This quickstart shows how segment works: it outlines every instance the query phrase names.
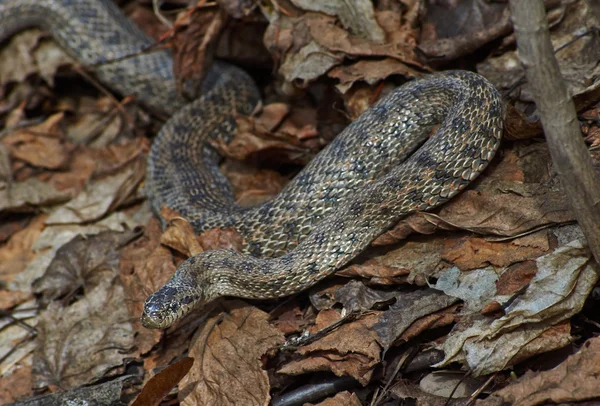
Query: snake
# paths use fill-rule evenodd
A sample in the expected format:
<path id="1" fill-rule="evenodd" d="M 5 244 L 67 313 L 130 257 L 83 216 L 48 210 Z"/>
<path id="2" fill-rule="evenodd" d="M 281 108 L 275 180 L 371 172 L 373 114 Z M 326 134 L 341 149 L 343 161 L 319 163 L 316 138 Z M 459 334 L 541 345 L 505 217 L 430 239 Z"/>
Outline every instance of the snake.
<path id="1" fill-rule="evenodd" d="M 168 48 L 148 51 L 155 43 L 122 13 L 111 0 L 0 0 L 0 41 L 5 41 L 18 31 L 34 26 L 47 30 L 61 47 L 100 81 L 116 93 L 133 97 L 148 110 L 169 116 L 153 141 L 148 157 L 145 190 L 154 211 L 166 206 L 184 216 L 198 233 L 215 228 L 234 228 L 243 238 L 243 250 L 210 250 L 192 256 L 181 263 L 170 280 L 146 299 L 141 320 L 144 327 L 163 329 L 218 298 L 230 296 L 251 299 L 274 299 L 303 291 L 347 264 L 368 247 L 372 241 L 410 214 L 430 210 L 445 203 L 470 184 L 491 162 L 501 142 L 505 110 L 500 95 L 490 82 L 476 73 L 458 70 L 434 73 L 409 81 L 380 98 L 350 124 L 294 177 L 277 196 L 255 207 L 241 207 L 236 204 L 231 185 L 218 168 L 222 158 L 213 146 L 214 141 L 229 143 L 237 131 L 236 115 L 251 115 L 261 101 L 259 90 L 251 77 L 242 69 L 223 61 L 216 61 L 208 70 L 195 98 L 184 97 L 178 90 L 171 52 Z"/>

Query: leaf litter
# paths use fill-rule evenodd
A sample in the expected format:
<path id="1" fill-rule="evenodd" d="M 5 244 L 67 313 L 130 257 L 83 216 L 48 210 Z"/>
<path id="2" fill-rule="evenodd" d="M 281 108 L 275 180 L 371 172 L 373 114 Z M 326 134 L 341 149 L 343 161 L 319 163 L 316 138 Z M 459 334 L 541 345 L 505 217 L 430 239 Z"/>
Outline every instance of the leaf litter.
<path id="1" fill-rule="evenodd" d="M 196 404 L 267 404 L 316 380 L 327 382 L 334 376 L 353 377 L 357 386 L 327 399 L 319 404 L 380 404 L 415 399 L 417 404 L 444 404 L 449 396 L 466 399 L 479 393 L 478 403 L 539 404 L 543 402 L 579 402 L 598 399 L 594 357 L 598 322 L 590 293 L 597 282 L 598 270 L 565 199 L 544 142 L 536 137 L 542 132 L 517 60 L 506 5 L 468 1 L 428 4 L 416 0 L 291 2 L 221 1 L 222 9 L 200 2 L 189 12 L 181 11 L 173 30 L 161 24 L 151 10 L 138 3 L 128 4 L 127 11 L 148 32 L 173 44 L 181 91 L 194 93 L 189 80 L 200 77 L 214 58 L 227 58 L 267 74 L 274 70 L 281 81 L 260 81 L 267 103 L 251 117 L 238 117 L 238 133 L 231 143 L 214 145 L 226 158 L 220 168 L 231 181 L 239 204 L 250 206 L 277 194 L 289 179 L 331 139 L 333 133 L 397 84 L 457 61 L 476 69 L 512 98 L 507 121 L 508 137 L 526 141 L 506 142 L 489 169 L 465 192 L 434 212 L 413 214 L 376 240 L 368 250 L 334 276 L 301 295 L 265 303 L 224 300 L 183 320 L 165 333 L 144 329 L 138 320 L 146 296 L 166 282 L 183 259 L 207 249 L 239 249 L 243 241 L 233 230 L 212 230 L 197 237 L 183 217 L 166 209 L 161 214 L 165 229 L 152 217 L 142 191 L 149 140 L 165 117 L 153 117 L 127 98 L 118 99 L 85 82 L 71 60 L 46 36 L 35 29 L 14 37 L 0 51 L 5 64 L 0 67 L 0 114 L 5 124 L 0 141 L 0 211 L 4 236 L 0 248 L 1 302 L 6 318 L 0 331 L 0 401 L 11 402 L 46 393 L 66 401 L 103 390 L 109 379 L 112 398 L 141 394 L 137 402 Z M 580 111 L 588 143 L 598 145 L 596 68 L 595 15 L 584 1 L 548 3 L 553 41 L 562 70 Z M 81 95 L 62 89 L 66 77 L 89 86 Z M 544 359 L 553 369 L 535 371 L 534 359 Z M 574 354 L 565 359 L 555 355 L 560 348 Z M 130 381 L 124 371 L 136 371 L 137 381 Z M 28 382 L 28 389 L 15 389 L 15 382 Z M 416 366 L 433 353 L 443 355 Z"/>

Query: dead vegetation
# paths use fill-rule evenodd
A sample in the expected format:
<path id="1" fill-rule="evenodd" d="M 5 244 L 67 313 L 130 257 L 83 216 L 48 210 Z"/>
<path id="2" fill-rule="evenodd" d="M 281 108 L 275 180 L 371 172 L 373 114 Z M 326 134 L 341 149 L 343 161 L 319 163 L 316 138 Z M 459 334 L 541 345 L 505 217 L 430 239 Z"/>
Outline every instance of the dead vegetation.
<path id="1" fill-rule="evenodd" d="M 120 2 L 127 14 L 162 45 L 172 47 L 179 78 L 197 78 L 214 58 L 226 58 L 249 70 L 263 89 L 265 106 L 256 117 L 238 117 L 239 135 L 229 145 L 214 145 L 227 158 L 222 165 L 242 205 L 253 205 L 278 193 L 290 177 L 341 129 L 382 94 L 410 78 L 447 68 L 474 69 L 492 81 L 509 103 L 505 142 L 491 165 L 469 189 L 435 212 L 414 214 L 377 239 L 371 248 L 332 278 L 299 295 L 270 302 L 220 301 L 211 311 L 189 317 L 165 333 L 144 329 L 138 321 L 145 297 L 165 283 L 182 260 L 205 249 L 240 247 L 239 237 L 228 230 L 213 230 L 198 237 L 177 213 L 162 212 L 169 226 L 164 233 L 143 197 L 145 162 L 151 140 L 165 118 L 149 115 L 127 95 L 113 95 L 89 77 L 43 33 L 34 29 L 13 37 L 0 50 L 0 276 L 3 285 L 0 295 L 0 404 L 46 395 L 41 404 L 65 404 L 68 400 L 92 398 L 111 404 L 143 404 L 266 405 L 316 404 L 327 405 L 449 404 L 508 404 L 530 405 L 600 400 L 599 323 L 595 291 L 599 270 L 574 216 L 550 158 L 531 91 L 517 55 L 506 2 L 391 0 L 264 1 L 226 0 L 211 2 L 166 1 L 160 16 L 176 24 L 169 28 L 157 18 L 149 1 Z M 597 169 L 599 160 L 598 22 L 592 1 L 546 1 L 552 46 Z"/>

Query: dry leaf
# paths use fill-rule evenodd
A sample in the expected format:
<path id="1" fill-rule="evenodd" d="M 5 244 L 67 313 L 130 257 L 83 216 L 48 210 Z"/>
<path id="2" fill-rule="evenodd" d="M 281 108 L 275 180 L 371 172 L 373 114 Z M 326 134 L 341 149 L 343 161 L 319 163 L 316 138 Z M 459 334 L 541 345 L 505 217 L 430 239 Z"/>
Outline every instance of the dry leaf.
<path id="1" fill-rule="evenodd" d="M 364 385 L 369 383 L 373 375 L 374 370 L 381 360 L 381 348 L 378 343 L 376 334 L 371 330 L 377 319 L 376 315 L 367 315 L 351 323 L 342 325 L 329 334 L 310 344 L 300 347 L 296 352 L 303 357 L 289 362 L 277 370 L 278 373 L 290 375 L 298 375 L 310 372 L 321 371 L 330 371 L 339 376 L 351 376 Z M 334 310 L 325 310 L 319 312 L 313 332 L 329 326 L 341 316 Z"/>
<path id="2" fill-rule="evenodd" d="M 142 313 L 144 301 L 150 294 L 157 290 L 168 281 L 175 271 L 172 255 L 168 249 L 160 244 L 161 231 L 156 219 L 152 219 L 147 226 L 143 236 L 122 250 L 119 264 L 120 278 L 125 290 L 128 299 L 125 303 L 131 316 L 135 318 L 132 322 L 137 333 L 136 344 L 142 354 L 147 353 L 160 339 L 162 333 L 158 330 L 150 330 L 142 327 L 139 318 Z"/>
<path id="3" fill-rule="evenodd" d="M 142 180 L 145 174 L 145 161 L 142 159 L 136 159 L 130 164 L 121 169 L 119 173 L 99 179 L 93 181 L 87 184 L 85 188 L 75 198 L 52 213 L 48 219 L 47 224 L 74 224 L 84 223 L 99 219 L 124 202 L 133 198 L 138 186 Z"/>
<path id="4" fill-rule="evenodd" d="M 2 139 L 2 143 L 8 147 L 11 154 L 14 158 L 24 161 L 33 166 L 55 170 L 60 169 L 64 169 L 67 167 L 73 147 L 65 144 L 62 139 L 63 134 L 60 128 L 60 125 L 64 118 L 64 113 L 56 113 L 40 124 L 29 127 L 20 128 Z"/>
<path id="5" fill-rule="evenodd" d="M 88 292 L 84 298 L 65 308 L 53 301 L 42 314 L 38 323 L 38 346 L 34 355 L 33 372 L 34 389 L 39 389 L 54 386 L 64 390 L 74 388 L 104 378 L 108 372 L 117 373 L 116 367 L 123 366 L 125 359 L 137 356 L 133 351 L 134 331 L 129 321 L 131 317 L 123 304 L 127 301 L 122 287 L 117 279 L 105 281 Z"/>
<path id="6" fill-rule="evenodd" d="M 571 317 L 580 311 L 588 295 L 598 278 L 598 265 L 590 260 L 591 254 L 579 242 L 575 241 L 535 260 L 538 270 L 524 293 L 514 298 L 506 308 L 504 317 L 492 320 L 471 311 L 492 300 L 501 303 L 508 302 L 509 296 L 494 296 L 495 282 L 493 271 L 488 271 L 488 279 L 480 277 L 481 269 L 467 280 L 463 279 L 446 280 L 448 274 L 442 276 L 438 282 L 439 287 L 449 294 L 459 296 L 467 301 L 467 310 L 441 347 L 447 357 L 436 366 L 444 366 L 453 361 L 466 362 L 475 375 L 487 374 L 502 370 L 522 360 L 525 354 L 529 356 L 559 348 L 570 343 L 569 331 L 554 326 Z M 476 287 L 480 290 L 473 294 L 468 286 Z M 547 333 L 551 328 L 555 328 L 554 334 Z M 454 286 L 451 290 L 442 286 Z M 466 286 L 460 287 L 464 281 Z"/>
<path id="7" fill-rule="evenodd" d="M 581 348 L 578 353 L 572 355 L 560 365 L 550 370 L 536 373 L 530 372 L 524 375 L 519 381 L 496 392 L 485 400 L 476 402 L 478 406 L 498 406 L 508 404 L 527 406 L 546 404 L 558 404 L 577 403 L 597 400 L 600 383 L 600 338 L 590 338 Z"/>
<path id="8" fill-rule="evenodd" d="M 25 181 L 8 184 L 0 183 L 0 212 L 4 212 L 8 211 L 13 212 L 34 211 L 37 207 L 50 206 L 70 200 L 74 194 L 72 190 L 58 190 L 53 186 L 36 178 L 30 178 Z"/>
<path id="9" fill-rule="evenodd" d="M 53 41 L 44 41 L 40 43 L 40 30 L 34 29 L 30 29 L 11 38 L 7 43 L 0 53 L 0 58 L 3 62 L 0 69 L 0 87 L 12 82 L 21 82 L 30 76 L 37 74 L 41 76 L 52 86 L 54 82 L 54 77 L 59 67 L 70 64 L 72 64 L 72 59 L 59 47 Z"/>
<path id="10" fill-rule="evenodd" d="M 33 395 L 31 388 L 31 366 L 23 366 L 15 368 L 11 373 L 0 377 L 0 403 L 5 405 L 32 397 Z"/>
<path id="11" fill-rule="evenodd" d="M 30 224 L 25 228 L 16 232 L 7 243 L 0 246 L 0 277 L 3 283 L 9 283 L 12 279 L 14 275 L 18 274 L 24 270 L 26 265 L 35 257 L 32 247 L 35 242 L 41 234 L 47 215 L 40 215 L 32 220 Z"/>
<path id="12" fill-rule="evenodd" d="M 346 391 L 342 391 L 344 392 L 340 392 L 334 396 L 314 405 L 316 406 L 361 406 L 362 403 L 356 394 Z"/>
<path id="13" fill-rule="evenodd" d="M 71 295 L 83 287 L 85 294 L 107 280 L 113 280 L 118 274 L 118 268 L 119 250 L 141 234 L 141 230 L 129 230 L 123 233 L 107 231 L 91 236 L 77 236 L 59 249 L 43 276 L 33 282 L 32 287 L 34 292 L 41 295 L 41 303 L 44 305 L 64 295 Z"/>
<path id="14" fill-rule="evenodd" d="M 219 404 L 268 405 L 270 398 L 269 392 L 270 388 L 267 372 L 263 369 L 262 358 L 269 350 L 283 343 L 283 335 L 268 323 L 268 315 L 261 311 L 240 301 L 227 302 L 228 313 L 223 313 L 207 320 L 203 328 L 199 330 L 192 340 L 189 353 L 196 361 L 190 372 L 182 381 L 180 385 L 181 405 L 215 405 Z"/>
<path id="15" fill-rule="evenodd" d="M 187 357 L 182 358 L 182 359 L 167 367 L 152 377 L 144 386 L 136 398 L 131 404 L 131 406 L 154 406 L 159 404 L 190 370 L 194 362 L 193 358 Z"/>

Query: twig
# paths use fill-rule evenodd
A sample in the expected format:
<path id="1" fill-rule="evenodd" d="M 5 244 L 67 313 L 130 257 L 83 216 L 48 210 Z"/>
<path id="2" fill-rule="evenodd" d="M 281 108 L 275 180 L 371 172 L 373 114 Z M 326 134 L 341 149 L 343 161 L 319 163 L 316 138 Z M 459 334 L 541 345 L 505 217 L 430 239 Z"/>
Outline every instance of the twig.
<path id="1" fill-rule="evenodd" d="M 573 101 L 569 95 L 555 58 L 550 40 L 546 15 L 542 0 L 532 0 L 528 1 L 510 0 L 510 4 L 520 60 L 524 67 L 542 122 L 552 160 L 561 180 L 561 184 L 570 203 L 573 213 L 585 236 L 596 261 L 600 261 L 600 181 L 597 176 L 591 159 L 582 137 Z"/>

